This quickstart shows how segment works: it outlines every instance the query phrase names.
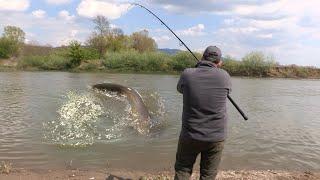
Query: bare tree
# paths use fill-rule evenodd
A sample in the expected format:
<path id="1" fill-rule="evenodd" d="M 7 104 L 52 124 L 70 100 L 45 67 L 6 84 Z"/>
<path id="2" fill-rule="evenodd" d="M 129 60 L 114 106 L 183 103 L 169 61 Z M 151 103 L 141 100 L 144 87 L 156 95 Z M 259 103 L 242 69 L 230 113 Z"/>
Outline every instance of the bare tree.
<path id="1" fill-rule="evenodd" d="M 93 20 L 93 21 L 95 25 L 95 29 L 100 36 L 103 36 L 109 33 L 110 29 L 110 24 L 106 17 L 104 16 L 99 15 L 94 19 Z"/>
<path id="2" fill-rule="evenodd" d="M 103 58 L 103 56 L 106 50 L 107 46 L 107 40 L 106 36 L 110 33 L 110 24 L 106 17 L 100 15 L 93 19 L 93 23 L 95 24 L 94 30 L 95 28 L 95 30 L 89 38 L 87 42 L 89 46 L 90 46 L 97 50 L 99 54 L 99 59 Z"/>

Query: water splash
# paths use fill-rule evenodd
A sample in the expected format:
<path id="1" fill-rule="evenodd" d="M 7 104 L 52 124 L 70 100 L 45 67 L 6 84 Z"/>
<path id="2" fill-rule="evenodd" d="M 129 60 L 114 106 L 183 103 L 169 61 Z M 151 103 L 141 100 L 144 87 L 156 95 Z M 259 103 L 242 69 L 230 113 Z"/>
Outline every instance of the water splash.
<path id="1" fill-rule="evenodd" d="M 132 122 L 134 116 L 133 115 L 131 110 L 131 106 L 127 99 L 127 95 L 119 94 L 115 92 L 96 90 L 94 90 L 97 96 L 96 97 L 100 99 L 103 103 L 104 115 L 101 122 L 105 124 L 100 124 L 99 127 L 103 127 L 104 128 L 100 130 L 103 131 L 102 135 L 99 140 L 109 140 L 118 139 L 124 136 L 125 134 L 125 130 L 131 125 L 130 122 Z M 109 122 L 104 122 L 107 121 Z"/>
<path id="2" fill-rule="evenodd" d="M 66 101 L 62 105 L 57 112 L 58 117 L 57 120 L 51 121 L 43 124 L 44 128 L 44 138 L 51 143 L 61 146 L 68 146 L 72 147 L 87 146 L 94 144 L 96 142 L 102 142 L 118 140 L 127 137 L 132 137 L 132 135 L 137 133 L 133 128 L 139 121 L 131 109 L 131 106 L 125 95 L 119 94 L 114 92 L 94 90 L 86 93 L 67 92 Z M 158 93 L 153 91 L 143 91 L 142 94 L 143 99 L 152 117 L 152 121 L 150 129 L 159 128 L 164 121 L 165 111 L 164 101 Z"/>
<path id="3" fill-rule="evenodd" d="M 164 99 L 161 96 L 157 91 L 147 90 L 145 90 L 141 92 L 143 100 L 145 104 L 148 108 L 150 114 L 152 118 L 152 119 L 151 129 L 158 129 L 165 125 L 167 123 L 166 118 L 167 120 L 166 116 L 167 112 L 166 112 Z"/>
<path id="4" fill-rule="evenodd" d="M 59 118 L 57 120 L 49 122 L 44 124 L 45 129 L 47 133 L 45 133 L 45 138 L 50 140 L 57 144 L 64 146 L 85 146 L 93 144 L 95 137 L 97 133 L 97 121 L 99 121 L 99 117 L 103 114 L 101 103 L 95 97 L 90 94 L 78 94 L 74 92 L 69 92 L 67 95 L 67 100 L 58 111 Z"/>

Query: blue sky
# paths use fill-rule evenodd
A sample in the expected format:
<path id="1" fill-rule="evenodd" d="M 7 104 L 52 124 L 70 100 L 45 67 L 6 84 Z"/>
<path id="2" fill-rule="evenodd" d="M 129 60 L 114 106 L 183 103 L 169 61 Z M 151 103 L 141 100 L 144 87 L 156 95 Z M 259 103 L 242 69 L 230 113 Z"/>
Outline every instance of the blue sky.
<path id="1" fill-rule="evenodd" d="M 282 64 L 294 64 L 320 67 L 320 12 L 318 8 L 320 4 L 320 0 L 310 0 L 306 1 L 296 0 L 191 0 L 148 0 L 142 1 L 136 0 L 140 3 L 148 7 L 161 17 L 185 42 L 192 50 L 200 52 L 210 45 L 216 45 L 222 49 L 224 55 L 230 55 L 238 59 L 252 51 L 261 51 L 274 56 L 276 60 Z M 123 29 L 126 34 L 145 29 L 149 31 L 150 36 L 154 38 L 160 48 L 171 48 L 184 49 L 170 32 L 155 19 L 143 9 L 130 6 L 129 2 L 133 0 L 9 0 L 0 0 L 0 34 L 5 25 L 13 25 L 21 27 L 26 33 L 26 41 L 57 46 L 65 44 L 74 39 L 85 42 L 93 29 L 92 18 L 98 15 L 104 15 L 109 19 L 112 25 Z"/>

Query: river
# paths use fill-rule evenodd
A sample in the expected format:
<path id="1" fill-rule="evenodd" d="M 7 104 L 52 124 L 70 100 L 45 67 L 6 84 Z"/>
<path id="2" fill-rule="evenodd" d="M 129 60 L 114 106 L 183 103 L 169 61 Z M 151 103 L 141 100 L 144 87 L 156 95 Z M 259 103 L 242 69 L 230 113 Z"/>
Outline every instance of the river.
<path id="1" fill-rule="evenodd" d="M 0 161 L 11 161 L 14 167 L 19 167 L 39 169 L 62 168 L 70 166 L 80 168 L 116 168 L 148 171 L 159 170 L 172 170 L 181 123 L 182 97 L 176 90 L 178 76 L 170 75 L 116 74 L 92 73 L 35 72 L 0 72 Z M 249 117 L 249 121 L 244 121 L 232 105 L 228 103 L 229 122 L 228 127 L 229 136 L 226 142 L 221 165 L 221 169 L 265 169 L 292 170 L 320 170 L 320 81 L 314 80 L 232 78 L 233 87 L 232 96 Z M 139 91 L 153 115 L 157 125 L 149 136 L 141 136 L 132 129 L 126 123 L 128 112 L 126 101 L 109 96 L 107 100 L 89 88 L 92 84 L 110 82 L 126 85 Z M 79 126 L 67 123 L 77 123 L 79 118 L 86 123 Z M 78 101 L 84 101 L 85 107 L 76 105 Z M 65 116 L 72 116 L 72 121 Z"/>

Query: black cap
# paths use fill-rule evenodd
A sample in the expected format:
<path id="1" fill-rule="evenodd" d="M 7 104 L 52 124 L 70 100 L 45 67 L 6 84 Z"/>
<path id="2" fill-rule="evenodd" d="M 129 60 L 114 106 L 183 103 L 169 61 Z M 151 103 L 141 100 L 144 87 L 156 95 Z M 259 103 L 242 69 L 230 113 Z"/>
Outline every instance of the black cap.
<path id="1" fill-rule="evenodd" d="M 220 61 L 221 59 L 222 54 L 220 49 L 218 47 L 214 46 L 211 46 L 207 47 L 203 54 L 202 60 L 211 61 L 211 62 Z"/>

